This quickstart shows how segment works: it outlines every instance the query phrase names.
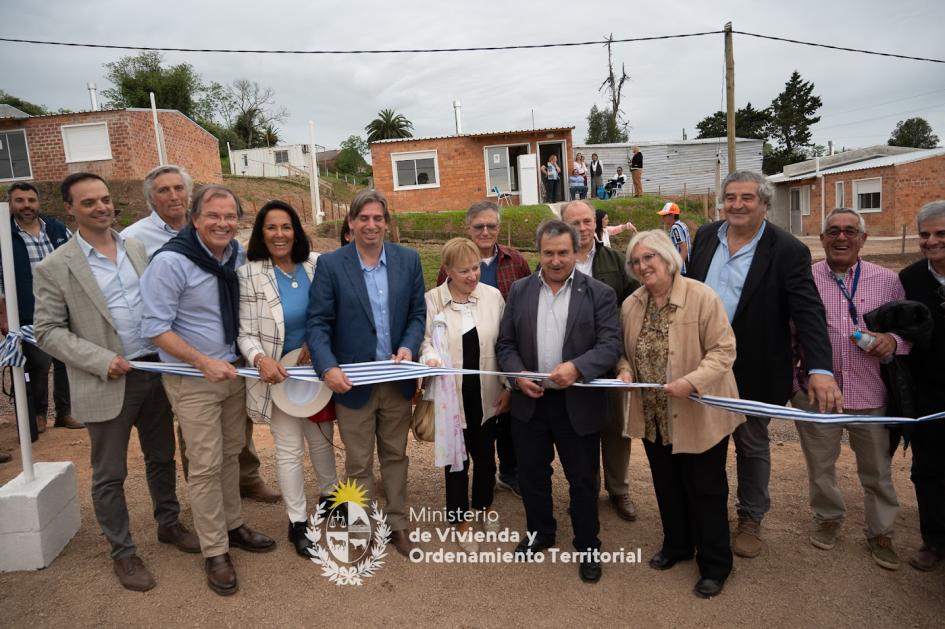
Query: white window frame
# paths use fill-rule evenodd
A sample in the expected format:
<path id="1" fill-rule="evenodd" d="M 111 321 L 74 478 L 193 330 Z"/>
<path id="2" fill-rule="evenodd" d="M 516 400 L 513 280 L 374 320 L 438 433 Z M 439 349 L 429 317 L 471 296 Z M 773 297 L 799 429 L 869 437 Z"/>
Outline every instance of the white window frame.
<path id="1" fill-rule="evenodd" d="M 496 185 L 491 182 L 489 160 L 489 149 L 506 148 L 506 161 L 509 172 L 509 180 L 511 183 L 511 170 L 517 169 L 517 165 L 510 162 L 508 149 L 511 147 L 526 147 L 528 155 L 531 153 L 531 144 L 527 142 L 519 142 L 521 143 L 490 145 L 483 146 L 483 155 L 486 181 L 487 197 L 497 197 L 493 190 Z M 521 183 L 519 181 L 520 189 L 515 191 L 509 190 L 499 190 L 504 194 L 509 193 L 515 195 L 520 195 Z"/>
<path id="2" fill-rule="evenodd" d="M 24 144 L 26 148 L 27 160 L 30 172 L 29 176 L 21 177 L 4 178 L 0 179 L 0 182 L 10 182 L 31 180 L 33 179 L 31 158 L 30 159 L 29 142 L 26 129 L 22 128 L 20 129 L 7 129 L 2 131 L 2 133 L 7 134 L 19 132 L 23 134 Z M 11 172 L 12 170 L 12 164 L 11 166 Z"/>
<path id="3" fill-rule="evenodd" d="M 844 207 L 845 187 L 845 182 L 841 180 L 835 182 L 835 207 Z"/>
<path id="4" fill-rule="evenodd" d="M 853 180 L 853 205 L 856 210 L 861 213 L 881 213 L 883 204 L 882 177 L 873 177 L 856 180 Z M 859 203 L 860 185 L 875 182 L 879 182 L 880 208 L 875 208 L 861 209 Z"/>
<path id="5" fill-rule="evenodd" d="M 66 163 L 81 163 L 93 161 L 104 161 L 113 159 L 110 144 L 110 136 L 107 122 L 95 122 L 90 123 L 67 125 L 61 125 L 60 129 Z M 81 127 L 103 127 L 105 131 L 106 149 L 105 153 L 92 157 L 81 159 L 77 159 L 70 155 L 70 148 L 67 130 Z"/>
<path id="6" fill-rule="evenodd" d="M 430 149 L 432 150 L 391 153 L 392 179 L 393 189 L 396 191 L 440 188 L 440 173 L 438 165 L 438 149 Z M 397 167 L 397 163 L 401 161 L 415 161 L 421 159 L 428 159 L 432 157 L 434 162 L 435 183 L 402 186 L 398 184 Z"/>
<path id="7" fill-rule="evenodd" d="M 289 150 L 285 149 L 279 149 L 277 150 L 273 150 L 273 154 L 274 164 L 279 165 L 290 164 Z M 279 161 L 279 156 L 283 154 L 285 158 L 284 161 Z"/>

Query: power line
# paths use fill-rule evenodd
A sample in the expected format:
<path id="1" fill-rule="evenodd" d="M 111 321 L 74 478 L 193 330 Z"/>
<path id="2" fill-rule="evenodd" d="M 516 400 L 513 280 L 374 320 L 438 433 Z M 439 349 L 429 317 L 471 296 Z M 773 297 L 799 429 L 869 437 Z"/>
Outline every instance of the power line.
<path id="1" fill-rule="evenodd" d="M 0 42 L 19 43 L 42 45 L 163 52 L 201 52 L 243 54 L 329 55 L 400 54 L 520 50 L 599 45 L 610 43 L 625 43 L 699 37 L 710 35 L 722 34 L 726 31 L 717 30 L 704 32 L 591 41 L 472 47 L 410 49 L 338 50 L 281 50 L 162 47 L 82 43 L 0 37 Z M 741 35 L 801 45 L 903 59 L 945 64 L 945 60 L 912 56 L 900 54 L 837 46 L 741 31 L 732 31 Z"/>
<path id="2" fill-rule="evenodd" d="M 900 54 L 837 46 L 828 44 L 823 44 L 792 39 L 733 30 L 733 33 L 759 38 L 815 47 L 852 52 L 911 60 L 932 62 L 937 63 L 945 63 L 945 60 L 904 55 Z"/>
<path id="3" fill-rule="evenodd" d="M 208 49 L 117 45 L 8 38 L 0 37 L 0 41 L 7 42 L 59 46 L 166 52 L 199 52 L 267 54 L 314 55 L 340 55 L 422 53 L 496 51 L 601 45 L 609 43 L 623 43 L 697 37 L 724 33 L 723 30 L 705 32 L 589 41 L 478 47 L 453 48 L 405 49 L 345 50 L 275 50 L 253 49 Z"/>

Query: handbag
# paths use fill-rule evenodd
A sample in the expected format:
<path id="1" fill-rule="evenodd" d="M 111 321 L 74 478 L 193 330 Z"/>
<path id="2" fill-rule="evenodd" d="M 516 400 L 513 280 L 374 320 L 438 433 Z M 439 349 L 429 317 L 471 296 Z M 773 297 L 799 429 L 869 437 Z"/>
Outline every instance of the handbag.
<path id="1" fill-rule="evenodd" d="M 411 429 L 415 437 L 418 441 L 435 442 L 435 406 L 433 401 L 423 399 L 424 390 L 421 385 L 417 390 L 414 397 L 414 407 L 411 422 Z"/>
<path id="2" fill-rule="evenodd" d="M 308 418 L 310 422 L 317 423 L 331 422 L 336 420 L 335 402 L 332 398 L 321 410 Z"/>

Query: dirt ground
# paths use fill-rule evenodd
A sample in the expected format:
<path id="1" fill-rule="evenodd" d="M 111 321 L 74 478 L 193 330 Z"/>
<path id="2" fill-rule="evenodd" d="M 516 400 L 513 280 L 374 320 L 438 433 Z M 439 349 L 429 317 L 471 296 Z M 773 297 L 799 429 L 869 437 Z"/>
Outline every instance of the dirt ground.
<path id="1" fill-rule="evenodd" d="M 415 626 L 484 627 L 518 625 L 560 627 L 593 624 L 618 626 L 783 627 L 807 626 L 940 627 L 945 609 L 945 569 L 925 575 L 905 565 L 897 572 L 884 571 L 871 561 L 862 535 L 863 505 L 852 453 L 845 447 L 837 468 L 848 506 L 848 520 L 838 547 L 826 553 L 806 541 L 810 524 L 805 467 L 792 425 L 780 421 L 773 425 L 772 509 L 764 524 L 765 551 L 756 560 L 735 559 L 735 568 L 721 597 L 701 601 L 690 592 L 698 576 L 694 562 L 683 562 L 667 572 L 655 572 L 644 563 L 660 547 L 660 523 L 647 464 L 640 442 L 633 443 L 632 492 L 641 517 L 632 524 L 618 519 L 602 493 L 600 509 L 604 550 L 641 548 L 643 564 L 606 564 L 600 584 L 581 584 L 574 564 L 443 565 L 408 562 L 389 547 L 385 565 L 361 587 L 333 585 L 321 576 L 319 567 L 295 555 L 287 540 L 284 506 L 243 501 L 246 523 L 278 539 L 278 549 L 262 556 L 233 550 L 241 588 L 237 595 L 223 599 L 207 589 L 200 556 L 183 554 L 157 542 L 140 451 L 132 438 L 126 487 L 133 533 L 140 553 L 159 583 L 148 593 L 126 592 L 117 582 L 90 504 L 89 442 L 85 431 L 50 428 L 33 447 L 36 461 L 75 461 L 82 517 L 81 529 L 51 566 L 41 571 L 0 574 L 0 616 L 5 627 L 216 626 Z M 433 466 L 432 446 L 410 440 L 410 498 L 414 507 L 443 507 L 443 473 Z M 895 543 L 904 560 L 919 546 L 917 514 L 909 472 L 910 457 L 897 454 L 892 469 L 901 504 Z M 557 468 L 554 487 L 559 546 L 569 550 L 571 530 L 567 514 L 567 486 Z M 499 491 L 494 504 L 504 525 L 517 532 L 524 529 L 523 506 L 511 493 Z M 275 484 L 274 450 L 268 426 L 256 426 L 255 437 L 264 477 Z M 17 455 L 12 410 L 4 403 L 0 416 L 0 447 Z M 192 523 L 183 477 L 178 478 L 183 522 Z M 0 466 L 0 485 L 20 472 L 19 460 Z M 459 550 L 450 541 L 422 544 L 425 550 Z M 734 493 L 734 451 L 729 458 L 729 479 Z M 416 523 L 421 530 L 434 532 L 440 524 Z M 307 465 L 310 500 L 315 477 Z M 339 470 L 343 465 L 343 452 L 336 437 Z M 498 544 L 511 551 L 513 543 Z"/>

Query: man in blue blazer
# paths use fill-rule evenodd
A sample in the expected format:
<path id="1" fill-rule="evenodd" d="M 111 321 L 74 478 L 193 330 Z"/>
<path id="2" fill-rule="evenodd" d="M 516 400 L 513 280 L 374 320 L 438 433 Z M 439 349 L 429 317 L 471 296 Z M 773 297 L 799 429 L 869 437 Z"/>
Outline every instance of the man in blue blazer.
<path id="1" fill-rule="evenodd" d="M 526 512 L 528 537 L 515 549 L 528 557 L 555 545 L 556 523 L 553 514 L 551 468 L 556 449 L 570 487 L 570 510 L 575 549 L 581 552 L 579 574 L 584 582 L 597 582 L 601 575 L 598 507 L 600 435 L 606 424 L 608 400 L 604 389 L 572 386 L 603 376 L 615 367 L 621 348 L 614 289 L 574 269 L 579 242 L 575 228 L 561 221 L 547 221 L 538 228 L 536 239 L 540 253 L 541 270 L 514 283 L 508 297 L 496 349 L 501 369 L 508 372 L 533 372 L 550 374 L 542 381 L 527 375 L 514 379 L 511 405 L 512 433 L 519 464 L 519 484 Z"/>
<path id="2" fill-rule="evenodd" d="M 375 439 L 386 498 L 386 516 L 393 532 L 391 542 L 401 554 L 408 556 L 411 546 L 406 534 L 406 489 L 408 462 L 406 450 L 415 380 L 354 387 L 339 365 L 384 360 L 411 360 L 418 355 L 425 327 L 424 283 L 419 255 L 413 251 L 383 240 L 390 218 L 386 198 L 377 191 L 367 190 L 358 194 L 351 203 L 347 219 L 354 246 L 346 246 L 319 258 L 311 286 L 307 320 L 307 341 L 315 370 L 335 395 L 339 431 L 346 450 L 346 476 L 359 481 L 373 497 L 373 459 Z"/>

